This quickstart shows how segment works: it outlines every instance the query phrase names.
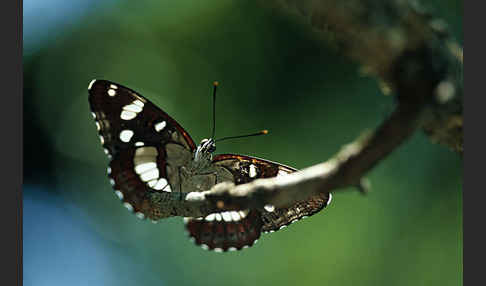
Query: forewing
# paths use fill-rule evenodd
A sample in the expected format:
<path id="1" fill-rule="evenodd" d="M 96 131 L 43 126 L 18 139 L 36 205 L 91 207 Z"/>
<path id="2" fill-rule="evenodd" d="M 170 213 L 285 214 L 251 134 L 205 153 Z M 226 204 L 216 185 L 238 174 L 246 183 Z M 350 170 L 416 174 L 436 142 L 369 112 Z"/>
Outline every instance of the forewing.
<path id="1" fill-rule="evenodd" d="M 168 192 L 179 188 L 177 183 L 179 174 L 175 169 L 188 163 L 195 148 L 195 144 L 187 132 L 173 119 L 167 114 L 141 95 L 130 89 L 118 84 L 103 80 L 93 80 L 89 86 L 89 101 L 91 109 L 103 148 L 111 160 L 108 169 L 108 175 L 115 192 L 129 210 L 133 211 L 140 217 L 149 217 L 156 220 L 159 216 L 151 205 L 148 196 L 150 192 Z"/>

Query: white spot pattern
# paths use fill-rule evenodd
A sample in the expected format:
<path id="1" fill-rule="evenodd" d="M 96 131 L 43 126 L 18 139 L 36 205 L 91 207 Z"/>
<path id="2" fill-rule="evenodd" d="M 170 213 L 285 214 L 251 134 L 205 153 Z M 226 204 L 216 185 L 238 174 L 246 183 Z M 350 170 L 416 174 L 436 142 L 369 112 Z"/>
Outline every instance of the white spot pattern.
<path id="1" fill-rule="evenodd" d="M 107 92 L 110 97 L 112 97 L 116 95 L 116 91 L 113 89 L 108 89 L 108 91 Z"/>
<path id="2" fill-rule="evenodd" d="M 115 190 L 115 193 L 120 200 L 123 200 L 124 196 L 122 192 L 118 190 Z"/>
<path id="3" fill-rule="evenodd" d="M 169 185 L 167 180 L 163 178 L 160 178 L 157 182 L 153 188 L 157 190 L 162 190 L 167 192 L 171 192 L 171 189 Z"/>
<path id="4" fill-rule="evenodd" d="M 130 104 L 123 106 L 122 111 L 120 117 L 124 120 L 131 120 L 136 117 L 138 113 L 140 113 L 143 109 L 144 103 L 141 101 L 137 99 L 138 100 L 135 100 Z"/>
<path id="5" fill-rule="evenodd" d="M 131 212 L 133 211 L 133 207 L 130 203 L 126 202 L 123 203 L 123 204 L 125 208 L 126 208 Z"/>
<path id="6" fill-rule="evenodd" d="M 213 214 L 215 213 L 211 214 L 205 217 L 205 220 L 208 221 L 213 221 L 215 218 L 215 214 Z"/>
<path id="7" fill-rule="evenodd" d="M 256 177 L 257 173 L 257 170 L 255 165 L 254 164 L 250 164 L 249 167 L 249 177 L 252 178 Z"/>
<path id="8" fill-rule="evenodd" d="M 94 79 L 89 83 L 88 89 L 89 91 L 92 87 L 92 86 L 96 81 L 96 79 Z"/>
<path id="9" fill-rule="evenodd" d="M 214 213 L 210 214 L 203 219 L 207 221 L 213 221 L 215 220 L 219 221 L 223 220 L 227 222 L 231 222 L 232 221 L 236 222 L 241 220 L 241 219 L 245 218 L 248 213 L 248 210 L 244 211 L 229 211 L 218 213 Z"/>
<path id="10" fill-rule="evenodd" d="M 160 122 L 156 124 L 155 123 L 155 127 L 154 125 L 156 131 L 158 132 L 162 130 L 166 127 L 166 123 L 167 122 L 164 121 Z"/>
<path id="11" fill-rule="evenodd" d="M 130 120 L 136 117 L 137 113 L 130 111 L 123 110 L 121 113 L 120 118 L 124 120 Z"/>
<path id="12" fill-rule="evenodd" d="M 142 163 L 138 165 L 135 166 L 135 172 L 138 174 L 140 174 L 152 169 L 157 168 L 157 166 L 155 162 L 148 162 L 146 163 Z"/>
<path id="13" fill-rule="evenodd" d="M 158 152 L 156 148 L 151 146 L 149 147 L 141 147 L 136 149 L 134 157 L 134 171 L 139 175 L 140 179 L 144 182 L 151 188 L 158 190 L 162 190 L 166 192 L 170 192 L 172 191 L 166 179 L 160 177 L 160 171 L 157 165 L 156 159 L 157 161 Z"/>
<path id="14" fill-rule="evenodd" d="M 272 205 L 268 204 L 264 206 L 264 209 L 268 212 L 273 212 L 275 209 L 276 208 Z"/>
<path id="15" fill-rule="evenodd" d="M 159 177 L 159 172 L 158 168 L 154 168 L 141 174 L 139 174 L 142 181 L 146 182 L 150 181 Z"/>
<path id="16" fill-rule="evenodd" d="M 129 142 L 134 134 L 135 133 L 131 130 L 123 130 L 121 131 L 119 136 L 121 141 L 125 142 Z"/>

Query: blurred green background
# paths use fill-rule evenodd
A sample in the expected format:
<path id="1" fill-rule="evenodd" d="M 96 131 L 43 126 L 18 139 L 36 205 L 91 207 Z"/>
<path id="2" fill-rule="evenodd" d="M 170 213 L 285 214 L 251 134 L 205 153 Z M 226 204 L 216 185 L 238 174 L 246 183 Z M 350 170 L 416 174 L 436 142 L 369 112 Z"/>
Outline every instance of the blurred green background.
<path id="1" fill-rule="evenodd" d="M 217 104 L 217 137 L 228 136 L 269 129 L 269 135 L 219 143 L 217 153 L 238 153 L 256 156 L 302 168 L 324 161 L 365 130 L 376 127 L 394 108 L 393 96 L 383 96 L 374 79 L 360 75 L 358 66 L 330 48 L 298 17 L 274 8 L 262 1 L 96 1 L 24 0 L 24 205 L 23 209 L 24 285 L 390 285 L 462 285 L 462 160 L 444 147 L 430 143 L 420 131 L 368 174 L 373 191 L 366 197 L 353 190 L 335 193 L 332 204 L 319 214 L 273 234 L 263 235 L 258 244 L 244 251 L 222 254 L 204 251 L 186 239 L 181 218 L 168 219 L 155 224 L 138 219 L 123 208 L 113 192 L 106 176 L 107 159 L 101 147 L 87 102 L 87 85 L 94 78 L 111 80 L 135 89 L 162 108 L 184 126 L 196 142 L 210 135 L 211 117 L 211 84 L 215 79 L 221 82 Z M 462 0 L 435 0 L 426 3 L 450 24 L 453 35 L 462 43 Z"/>

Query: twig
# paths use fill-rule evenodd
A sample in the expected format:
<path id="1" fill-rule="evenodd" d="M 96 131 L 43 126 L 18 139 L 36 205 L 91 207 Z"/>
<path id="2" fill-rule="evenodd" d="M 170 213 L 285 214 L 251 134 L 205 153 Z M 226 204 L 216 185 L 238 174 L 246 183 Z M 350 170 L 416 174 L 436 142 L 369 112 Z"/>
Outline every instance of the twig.
<path id="1" fill-rule="evenodd" d="M 341 151 L 328 161 L 279 178 L 259 179 L 249 183 L 236 186 L 227 182 L 216 185 L 206 192 L 183 194 L 184 200 L 177 200 L 176 194 L 155 194 L 153 201 L 163 214 L 199 217 L 219 210 L 244 209 L 249 208 L 260 209 L 267 204 L 284 207 L 318 193 L 334 191 L 355 185 L 361 190 L 365 190 L 363 178 L 366 173 L 408 138 L 419 127 L 423 127 L 432 139 L 448 146 L 462 154 L 462 51 L 447 35 L 443 23 L 433 17 L 412 1 L 401 0 L 339 0 L 305 1 L 289 0 L 285 2 L 275 0 L 267 3 L 275 4 L 279 10 L 283 7 L 309 19 L 311 24 L 322 36 L 336 44 L 345 55 L 361 63 L 367 73 L 375 75 L 388 89 L 396 94 L 397 108 L 380 126 L 377 130 L 343 147 Z"/>

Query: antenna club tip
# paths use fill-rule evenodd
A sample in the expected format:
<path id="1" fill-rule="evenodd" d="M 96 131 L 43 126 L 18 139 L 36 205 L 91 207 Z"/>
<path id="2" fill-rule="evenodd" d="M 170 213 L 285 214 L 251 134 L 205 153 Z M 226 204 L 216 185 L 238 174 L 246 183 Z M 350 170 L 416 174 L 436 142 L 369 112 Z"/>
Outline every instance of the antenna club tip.
<path id="1" fill-rule="evenodd" d="M 219 84 L 219 82 L 218 81 L 214 81 L 213 84 L 213 86 L 218 86 Z"/>
<path id="2" fill-rule="evenodd" d="M 266 130 L 262 130 L 261 133 L 264 134 L 268 134 L 269 131 L 265 129 Z"/>

